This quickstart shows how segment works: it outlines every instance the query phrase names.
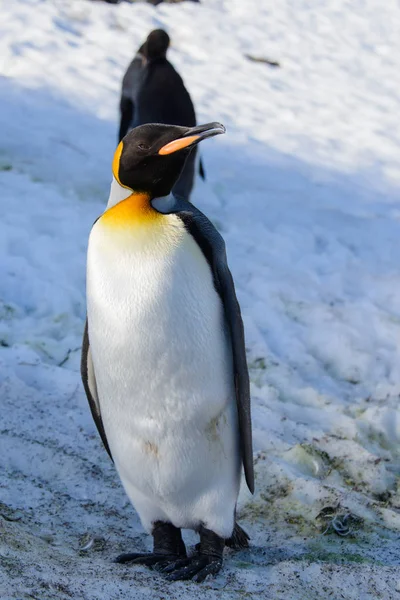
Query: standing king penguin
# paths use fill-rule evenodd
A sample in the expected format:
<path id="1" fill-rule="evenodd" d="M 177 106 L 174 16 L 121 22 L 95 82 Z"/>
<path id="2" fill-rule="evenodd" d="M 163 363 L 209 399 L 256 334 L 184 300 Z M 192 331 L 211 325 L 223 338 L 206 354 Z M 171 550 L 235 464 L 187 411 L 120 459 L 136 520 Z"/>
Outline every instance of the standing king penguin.
<path id="1" fill-rule="evenodd" d="M 146 63 L 146 45 L 142 44 L 130 64 L 123 78 L 120 102 L 120 125 L 118 135 L 118 142 L 120 142 L 129 130 L 133 122 L 135 111 L 135 104 L 137 107 L 137 96 L 141 85 Z"/>
<path id="2" fill-rule="evenodd" d="M 162 29 L 157 29 L 150 32 L 145 42 L 139 49 L 134 59 L 128 68 L 123 80 L 120 108 L 121 116 L 119 134 L 119 142 L 125 136 L 131 126 L 135 127 L 143 124 L 156 123 L 177 125 L 192 127 L 196 125 L 196 117 L 193 103 L 181 77 L 167 58 L 167 53 L 170 43 L 169 35 Z M 189 201 L 194 182 L 196 166 L 196 149 L 195 147 L 186 161 L 183 169 L 174 186 L 173 193 Z M 203 164 L 200 158 L 199 163 L 199 175 L 205 180 L 205 173 Z"/>
<path id="3" fill-rule="evenodd" d="M 231 274 L 227 265 L 224 241 L 207 217 L 190 203 L 170 193 L 192 148 L 202 140 L 226 132 L 219 122 L 191 128 L 158 124 L 141 125 L 130 132 L 119 145 L 113 158 L 113 178 L 108 205 L 93 226 L 89 239 L 87 263 L 87 318 L 82 349 L 82 378 L 93 416 L 104 444 L 114 462 L 126 492 L 137 512 L 145 529 L 153 535 L 154 552 L 121 554 L 116 561 L 152 566 L 165 573 L 169 580 L 192 579 L 199 582 L 221 570 L 224 545 L 247 546 L 248 535 L 234 522 L 242 465 L 249 490 L 254 491 L 249 383 L 242 318 Z M 196 530 L 201 537 L 195 555 L 188 557 L 181 535 L 181 528 Z"/>

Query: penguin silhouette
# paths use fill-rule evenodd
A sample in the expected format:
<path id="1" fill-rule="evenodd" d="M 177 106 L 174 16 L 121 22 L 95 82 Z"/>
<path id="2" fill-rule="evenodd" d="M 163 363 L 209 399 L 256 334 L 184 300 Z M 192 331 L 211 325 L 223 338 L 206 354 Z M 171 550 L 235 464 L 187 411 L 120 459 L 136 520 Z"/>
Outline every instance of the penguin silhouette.
<path id="1" fill-rule="evenodd" d="M 118 136 L 118 143 L 126 135 L 131 127 L 134 116 L 136 100 L 140 87 L 146 61 L 146 51 L 145 44 L 142 44 L 130 64 L 123 78 L 122 85 L 122 89 L 120 103 L 120 126 Z"/>

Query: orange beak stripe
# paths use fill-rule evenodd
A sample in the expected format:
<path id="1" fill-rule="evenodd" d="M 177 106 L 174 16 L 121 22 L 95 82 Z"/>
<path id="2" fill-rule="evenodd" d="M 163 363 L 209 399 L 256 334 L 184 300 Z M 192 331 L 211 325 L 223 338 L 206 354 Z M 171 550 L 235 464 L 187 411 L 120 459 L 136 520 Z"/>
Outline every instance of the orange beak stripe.
<path id="1" fill-rule="evenodd" d="M 201 136 L 195 135 L 177 139 L 167 144 L 161 148 L 158 152 L 159 155 L 167 155 L 175 152 L 185 148 L 190 145 L 197 140 Z"/>

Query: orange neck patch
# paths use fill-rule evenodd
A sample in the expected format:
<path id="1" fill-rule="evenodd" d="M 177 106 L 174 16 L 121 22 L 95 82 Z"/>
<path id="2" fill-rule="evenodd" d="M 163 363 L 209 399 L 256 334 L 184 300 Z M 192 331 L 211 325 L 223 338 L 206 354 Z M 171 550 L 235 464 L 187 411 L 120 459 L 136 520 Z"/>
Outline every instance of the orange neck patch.
<path id="1" fill-rule="evenodd" d="M 111 227 L 115 228 L 145 225 L 157 221 L 162 218 L 161 214 L 152 208 L 149 195 L 144 193 L 137 193 L 133 192 L 129 197 L 110 208 L 100 218 L 101 222 Z"/>

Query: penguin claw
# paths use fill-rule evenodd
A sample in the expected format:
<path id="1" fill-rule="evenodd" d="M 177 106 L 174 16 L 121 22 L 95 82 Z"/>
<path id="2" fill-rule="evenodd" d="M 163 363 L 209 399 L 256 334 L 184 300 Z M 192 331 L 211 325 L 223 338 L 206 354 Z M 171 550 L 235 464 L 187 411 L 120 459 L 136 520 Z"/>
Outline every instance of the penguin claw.
<path id="1" fill-rule="evenodd" d="M 128 562 L 137 558 L 143 555 L 141 555 L 137 553 L 125 553 L 118 555 L 115 559 L 114 563 L 120 563 L 122 564 Z"/>
<path id="2" fill-rule="evenodd" d="M 151 567 L 154 570 L 161 573 L 164 573 L 164 569 L 168 567 L 171 563 L 171 560 L 167 560 L 169 559 L 162 561 L 158 562 Z"/>
<path id="3" fill-rule="evenodd" d="M 165 574 L 167 574 L 177 570 L 182 567 L 189 565 L 192 560 L 192 558 L 181 558 L 179 559 L 172 561 L 174 562 L 169 562 L 162 566 L 160 563 L 159 567 L 159 571 Z"/>
<path id="4" fill-rule="evenodd" d="M 216 575 L 221 570 L 222 564 L 222 559 L 215 559 L 208 564 L 202 569 L 192 577 L 192 581 L 197 582 L 195 583 L 200 583 L 204 581 L 208 575 Z"/>
<path id="5" fill-rule="evenodd" d="M 220 570 L 222 566 L 222 559 L 204 555 L 199 557 L 193 557 L 189 559 L 177 561 L 173 564 L 163 570 L 166 575 L 167 580 L 171 581 L 186 580 L 191 579 L 195 582 L 199 583 L 203 582 L 208 575 L 216 575 Z M 187 563 L 182 567 L 182 563 Z M 176 566 L 181 566 L 181 568 L 176 568 Z"/>

